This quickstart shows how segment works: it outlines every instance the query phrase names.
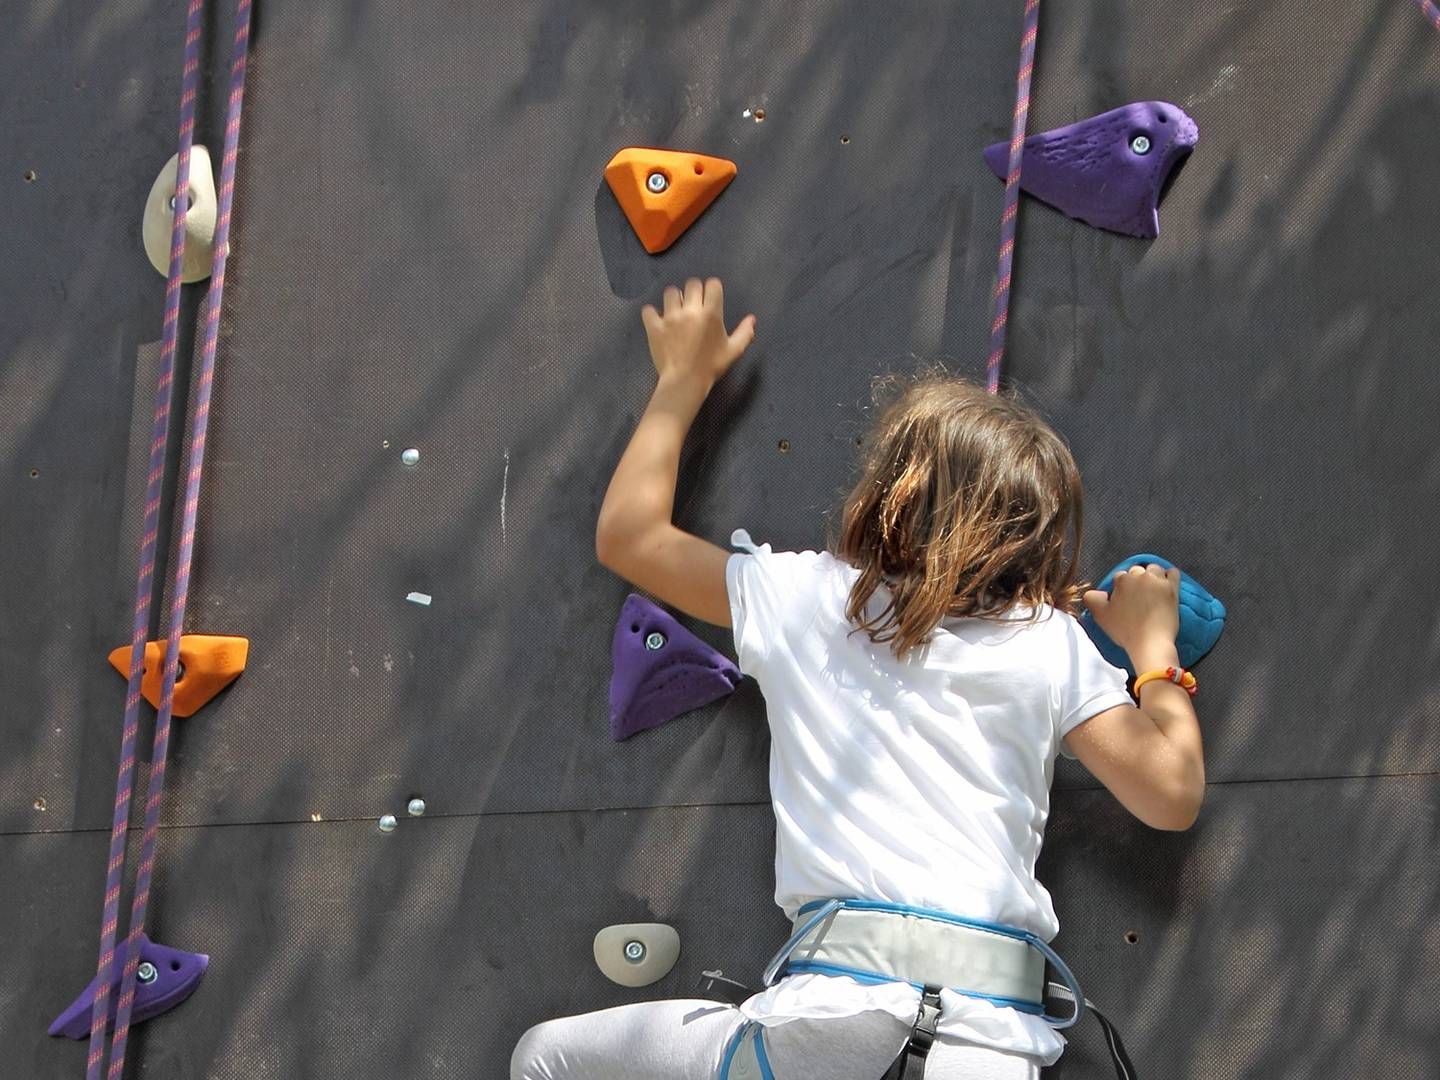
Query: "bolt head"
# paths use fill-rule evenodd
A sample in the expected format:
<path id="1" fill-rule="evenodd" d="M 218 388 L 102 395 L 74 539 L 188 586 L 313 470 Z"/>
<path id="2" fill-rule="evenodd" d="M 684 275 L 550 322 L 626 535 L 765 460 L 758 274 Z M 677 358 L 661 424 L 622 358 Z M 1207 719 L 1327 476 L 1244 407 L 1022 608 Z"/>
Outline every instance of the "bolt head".
<path id="1" fill-rule="evenodd" d="M 630 941 L 625 946 L 624 954 L 627 960 L 633 963 L 639 963 L 645 958 L 646 952 L 644 944 L 639 941 Z"/>
<path id="2" fill-rule="evenodd" d="M 403 464 L 408 467 L 413 467 L 418 464 L 420 457 L 420 451 L 415 448 L 410 448 L 403 451 L 401 456 Z"/>
<path id="3" fill-rule="evenodd" d="M 1152 148 L 1151 140 L 1146 135 L 1136 135 L 1131 142 L 1131 147 L 1134 152 L 1139 155 L 1144 155 L 1149 153 Z"/>
<path id="4" fill-rule="evenodd" d="M 668 178 L 661 172 L 656 171 L 649 174 L 646 183 L 647 188 L 651 193 L 658 194 L 665 192 L 669 186 Z"/>
<path id="5" fill-rule="evenodd" d="M 664 647 L 666 643 L 666 639 L 663 633 L 657 631 L 653 631 L 646 636 L 645 643 L 646 650 L 656 651 Z"/>
<path id="6" fill-rule="evenodd" d="M 378 829 L 383 833 L 389 833 L 394 831 L 397 826 L 397 818 L 392 814 L 385 814 L 378 819 Z"/>
<path id="7" fill-rule="evenodd" d="M 419 817 L 424 815 L 426 811 L 426 802 L 421 798 L 417 797 L 409 800 L 407 807 L 407 813 L 413 817 Z"/>
<path id="8" fill-rule="evenodd" d="M 154 965 L 147 961 L 138 965 L 137 972 L 137 978 L 140 983 L 148 985 L 154 982 L 158 978 L 158 973 Z"/>

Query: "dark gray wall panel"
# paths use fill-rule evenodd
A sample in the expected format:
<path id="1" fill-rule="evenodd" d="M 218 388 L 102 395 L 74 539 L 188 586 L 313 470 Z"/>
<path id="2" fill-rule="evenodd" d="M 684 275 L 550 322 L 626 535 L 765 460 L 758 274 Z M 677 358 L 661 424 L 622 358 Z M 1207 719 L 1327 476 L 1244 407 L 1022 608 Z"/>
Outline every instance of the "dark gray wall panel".
<path id="1" fill-rule="evenodd" d="M 142 1077 L 365 1076 L 499 1077 L 518 1034 L 542 1018 L 692 992 L 699 972 L 711 967 L 753 981 L 787 928 L 771 901 L 773 818 L 765 806 L 406 819 L 387 837 L 367 821 L 170 829 L 163 833 L 155 931 L 162 941 L 212 954 L 212 967 L 188 1003 L 141 1028 Z M 1440 888 L 1430 867 L 1440 789 L 1432 778 L 1219 786 L 1195 832 L 1163 837 L 1131 821 L 1104 792 L 1062 792 L 1042 868 L 1065 927 L 1059 942 L 1091 996 L 1119 1018 L 1141 1075 L 1172 1080 L 1369 1075 L 1416 1080 L 1431 1077 L 1438 1047 L 1426 1004 L 1440 991 L 1440 972 L 1425 942 Z M 84 1053 L 78 1044 L 45 1038 L 43 1028 L 94 970 L 93 926 L 104 869 L 103 833 L 0 837 L 8 972 L 0 993 L 0 1040 L 14 1075 L 41 1080 L 77 1075 Z M 604 924 L 655 918 L 678 927 L 683 952 L 674 972 L 654 987 L 632 992 L 607 984 L 590 959 L 590 938 Z M 1097 1027 L 1079 1028 L 1057 1076 L 1107 1078 Z"/>

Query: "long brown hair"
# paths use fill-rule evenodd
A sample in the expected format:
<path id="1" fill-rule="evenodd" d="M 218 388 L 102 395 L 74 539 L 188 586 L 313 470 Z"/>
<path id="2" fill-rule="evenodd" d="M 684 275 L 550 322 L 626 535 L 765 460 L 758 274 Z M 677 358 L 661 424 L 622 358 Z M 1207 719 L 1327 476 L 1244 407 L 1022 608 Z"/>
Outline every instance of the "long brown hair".
<path id="1" fill-rule="evenodd" d="M 962 379 L 928 374 L 909 384 L 882 413 L 864 445 L 861 477 L 844 504 L 837 555 L 861 570 L 848 598 L 846 617 L 876 643 L 889 643 L 896 656 L 905 657 L 948 617 L 1000 618 L 1020 606 L 1048 605 L 1073 612 L 1081 592 L 1075 578 L 1082 523 L 1082 486 L 1067 444 L 1038 415 L 1010 395 L 993 395 Z M 883 585 L 889 594 L 883 610 L 867 611 L 871 599 Z"/>

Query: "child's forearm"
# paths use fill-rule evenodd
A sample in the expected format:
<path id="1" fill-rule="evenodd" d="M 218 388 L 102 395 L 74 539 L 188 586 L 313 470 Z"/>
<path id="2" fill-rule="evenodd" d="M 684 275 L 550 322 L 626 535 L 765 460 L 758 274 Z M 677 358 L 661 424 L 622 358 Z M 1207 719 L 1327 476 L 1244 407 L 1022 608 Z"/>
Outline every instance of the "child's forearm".
<path id="1" fill-rule="evenodd" d="M 1203 800 L 1205 783 L 1202 740 L 1198 719 L 1189 694 L 1179 686 L 1166 680 L 1152 680 L 1141 689 L 1139 706 L 1168 744 L 1168 751 L 1156 764 L 1170 776 L 1174 789 L 1174 797 L 1181 806 L 1193 806 L 1192 821 Z M 1174 643 L 1160 641 L 1151 647 L 1138 650 L 1132 661 L 1140 672 L 1180 666 Z"/>
<path id="2" fill-rule="evenodd" d="M 606 565 L 625 560 L 625 553 L 644 548 L 646 536 L 672 525 L 678 471 L 683 443 L 710 389 L 701 378 L 691 376 L 661 377 L 611 480 L 599 516 L 596 538 L 598 556 Z"/>

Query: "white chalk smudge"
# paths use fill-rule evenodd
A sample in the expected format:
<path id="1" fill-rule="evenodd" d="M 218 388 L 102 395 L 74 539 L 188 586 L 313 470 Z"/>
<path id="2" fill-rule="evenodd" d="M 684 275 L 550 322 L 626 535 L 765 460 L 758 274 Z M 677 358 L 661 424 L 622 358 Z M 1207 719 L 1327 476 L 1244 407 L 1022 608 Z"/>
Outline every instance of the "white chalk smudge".
<path id="1" fill-rule="evenodd" d="M 1201 93 L 1191 95 L 1185 99 L 1184 106 L 1188 108 L 1208 100 L 1226 91 L 1233 89 L 1235 85 L 1235 77 L 1239 71 L 1239 66 L 1231 64 L 1223 67 L 1219 72 L 1209 89 Z"/>
<path id="2" fill-rule="evenodd" d="M 507 516 L 508 482 L 508 477 L 510 466 L 510 454 L 508 448 L 504 450 L 504 468 L 502 476 L 502 490 L 500 504 L 500 521 L 502 532 L 502 545 L 508 541 Z"/>

